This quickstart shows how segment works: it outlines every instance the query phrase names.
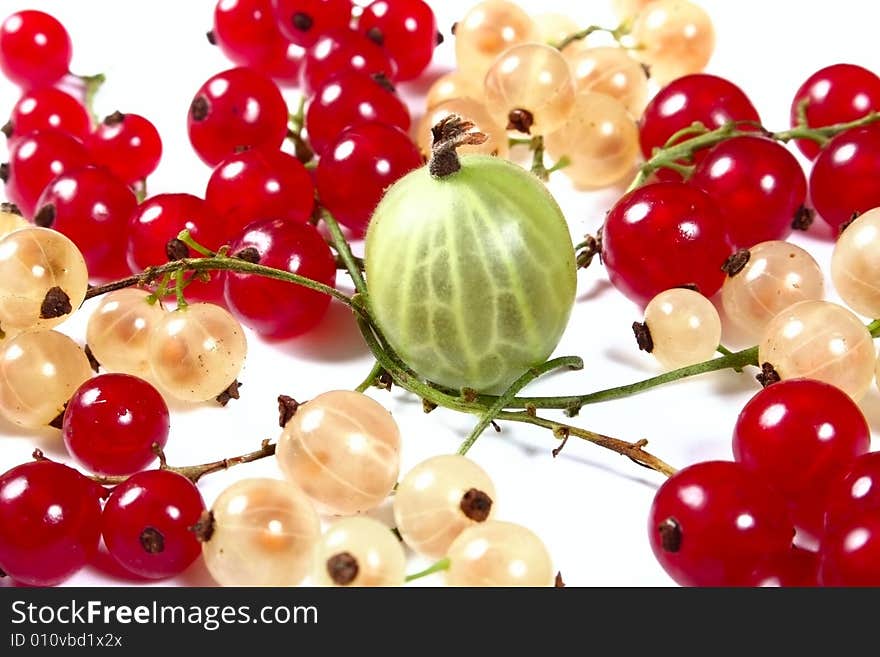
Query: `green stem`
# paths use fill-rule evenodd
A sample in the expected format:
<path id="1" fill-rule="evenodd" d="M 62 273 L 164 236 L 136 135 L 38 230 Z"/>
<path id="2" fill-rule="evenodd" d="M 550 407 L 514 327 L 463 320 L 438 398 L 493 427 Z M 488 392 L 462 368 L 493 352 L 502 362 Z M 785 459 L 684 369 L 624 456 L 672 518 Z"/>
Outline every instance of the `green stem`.
<path id="1" fill-rule="evenodd" d="M 592 25 L 580 31 L 567 36 L 559 42 L 549 44 L 558 50 L 562 50 L 569 45 L 577 41 L 585 39 L 595 32 L 604 32 L 609 34 L 619 43 L 630 31 L 631 26 L 629 21 L 625 21 L 613 29 L 596 25 Z"/>
<path id="2" fill-rule="evenodd" d="M 563 169 L 571 165 L 571 160 L 567 155 L 563 155 L 554 165 L 547 169 L 547 175 L 552 174 L 552 173 Z"/>
<path id="3" fill-rule="evenodd" d="M 445 557 L 427 568 L 421 571 L 405 576 L 405 582 L 410 582 L 430 575 L 442 571 L 448 570 L 450 566 L 450 561 L 448 557 Z"/>
<path id="4" fill-rule="evenodd" d="M 377 360 L 374 364 L 370 372 L 364 380 L 354 389 L 358 392 L 364 392 L 373 386 L 377 378 L 384 370 Z"/>
<path id="5" fill-rule="evenodd" d="M 217 254 L 194 240 L 188 230 L 183 230 L 178 234 L 177 239 L 186 244 L 189 248 L 206 257 L 215 257 Z"/>
<path id="6" fill-rule="evenodd" d="M 101 87 L 106 81 L 106 76 L 101 73 L 88 76 L 76 76 L 81 80 L 85 87 L 84 94 L 84 104 L 92 119 L 94 125 L 98 125 L 101 121 L 101 117 L 99 117 L 94 108 L 94 101 L 97 94 Z"/>
<path id="7" fill-rule="evenodd" d="M 179 271 L 207 272 L 219 270 L 254 274 L 303 286 L 328 295 L 352 307 L 352 299 L 336 289 L 303 276 L 230 257 L 219 256 L 199 258 L 187 258 L 148 268 L 141 273 L 107 284 L 90 288 L 85 295 L 86 300 L 112 291 L 129 287 L 147 285 L 167 274 L 173 274 Z"/>
<path id="8" fill-rule="evenodd" d="M 548 397 L 516 397 L 505 407 L 516 408 L 563 409 L 575 415 L 583 406 L 626 397 L 643 392 L 652 388 L 686 378 L 718 370 L 742 368 L 749 365 L 757 366 L 758 347 L 754 346 L 731 354 L 675 370 L 631 384 L 606 389 L 583 395 Z M 489 396 L 481 396 L 476 400 L 484 404 L 493 402 L 496 398 Z"/>
<path id="9" fill-rule="evenodd" d="M 362 270 L 361 265 L 363 261 L 359 261 L 353 254 L 347 241 L 344 236 L 338 223 L 332 215 L 327 210 L 322 210 L 321 215 L 322 219 L 329 229 L 331 235 L 333 248 L 336 250 L 351 277 L 357 293 L 365 296 L 367 293 L 366 283 L 361 272 Z"/>
<path id="10" fill-rule="evenodd" d="M 459 448 L 458 454 L 465 456 L 483 432 L 495 418 L 525 386 L 546 373 L 564 367 L 574 370 L 583 369 L 583 361 L 578 357 L 561 357 L 548 361 L 537 367 L 532 368 L 519 377 L 512 385 L 487 408 L 472 431 Z"/>
<path id="11" fill-rule="evenodd" d="M 186 308 L 187 304 L 183 291 L 185 286 L 184 275 L 184 270 L 176 270 L 173 275 L 175 283 L 175 290 L 177 306 L 177 309 L 181 309 Z"/>
<path id="12" fill-rule="evenodd" d="M 545 166 L 544 161 L 544 144 L 543 137 L 539 135 L 532 138 L 530 143 L 530 147 L 532 151 L 532 157 L 531 172 L 541 180 L 546 182 L 549 177 L 549 172 Z"/>

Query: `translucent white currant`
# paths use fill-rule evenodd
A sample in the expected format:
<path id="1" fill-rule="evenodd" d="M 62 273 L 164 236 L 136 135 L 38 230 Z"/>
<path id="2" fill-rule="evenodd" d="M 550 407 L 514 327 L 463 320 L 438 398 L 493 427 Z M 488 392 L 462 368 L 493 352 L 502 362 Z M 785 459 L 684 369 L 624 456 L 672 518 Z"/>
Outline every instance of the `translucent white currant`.
<path id="1" fill-rule="evenodd" d="M 278 441 L 276 452 L 277 461 L 285 477 L 302 488 L 321 510 L 333 514 L 354 514 L 375 508 L 385 500 L 395 485 L 399 471 L 401 438 L 398 427 L 390 413 L 380 404 L 363 393 L 343 390 L 324 392 L 301 406 L 286 424 Z"/>
<path id="2" fill-rule="evenodd" d="M 426 157 L 430 157 L 433 138 L 431 129 L 443 119 L 453 114 L 458 115 L 463 119 L 474 123 L 475 128 L 487 136 L 487 140 L 481 144 L 473 145 L 463 145 L 457 149 L 460 154 L 472 153 L 498 156 L 506 159 L 509 153 L 508 137 L 506 132 L 489 114 L 485 106 L 479 102 L 470 98 L 458 98 L 445 101 L 435 106 L 426 113 L 419 126 L 417 137 L 417 142 L 421 151 Z"/>
<path id="3" fill-rule="evenodd" d="M 61 233 L 45 228 L 31 226 L 13 231 L 0 240 L 0 327 L 7 333 L 37 328 L 48 329 L 60 324 L 83 302 L 88 284 L 88 273 L 82 254 L 72 241 Z"/>
<path id="4" fill-rule="evenodd" d="M 294 586 L 299 584 L 309 572 L 312 565 L 314 550 L 320 538 L 320 525 L 319 518 L 312 504 L 299 488 L 285 481 L 265 478 L 252 478 L 238 481 L 222 491 L 212 506 L 212 531 L 207 532 L 202 547 L 205 565 L 216 582 L 223 586 Z"/>
<path id="5" fill-rule="evenodd" d="M 804 300 L 821 300 L 824 295 L 823 274 L 817 262 L 807 251 L 789 242 L 774 240 L 757 244 L 749 249 L 749 259 L 741 270 L 726 278 L 721 291 L 721 302 L 727 319 L 739 329 L 750 340 L 757 340 L 771 319 L 791 305 Z"/>
<path id="6" fill-rule="evenodd" d="M 493 520 L 465 529 L 451 544 L 448 551 L 450 566 L 445 575 L 447 584 L 451 586 L 479 587 L 509 587 L 513 586 L 536 587 L 551 586 L 555 576 L 551 558 L 541 539 L 530 530 L 517 524 Z"/>
<path id="7" fill-rule="evenodd" d="M 535 36 L 534 23 L 527 13 L 516 4 L 507 0 L 486 0 L 475 5 L 455 25 L 455 49 L 458 71 L 475 86 L 481 87 L 487 72 L 499 55 L 512 46 L 534 40 Z"/>
<path id="8" fill-rule="evenodd" d="M 3 204 L 0 204 L 0 238 L 17 229 L 26 227 L 31 225 L 21 214 L 3 208 Z"/>
<path id="9" fill-rule="evenodd" d="M 605 94 L 619 100 L 633 117 L 639 117 L 644 109 L 648 98 L 648 78 L 642 64 L 629 55 L 625 49 L 620 47 L 603 46 L 579 49 L 567 47 L 561 52 L 569 63 L 573 74 L 576 92 L 593 92 Z"/>
<path id="10" fill-rule="evenodd" d="M 565 59 L 557 49 L 544 44 L 527 43 L 515 46 L 504 52 L 491 66 L 484 81 L 487 107 L 496 122 L 514 132 L 536 135 L 546 135 L 560 128 L 571 117 L 575 103 L 575 89 L 570 67 Z"/>
<path id="11" fill-rule="evenodd" d="M 612 4 L 615 13 L 621 20 L 634 17 L 644 10 L 646 7 L 657 0 L 613 0 Z"/>
<path id="12" fill-rule="evenodd" d="M 605 94 L 586 92 L 577 95 L 572 116 L 561 128 L 545 137 L 545 146 L 548 153 L 555 161 L 565 156 L 570 162 L 562 171 L 577 187 L 586 188 L 605 187 L 620 181 L 632 173 L 639 153 L 639 138 L 637 126 L 621 102 Z"/>
<path id="13" fill-rule="evenodd" d="M 636 55 L 650 67 L 651 76 L 659 85 L 664 85 L 676 78 L 703 70 L 709 61 L 715 47 L 715 33 L 710 17 L 704 9 L 688 0 L 657 0 L 647 5 L 638 15 L 633 25 L 631 35 L 640 48 Z"/>
<path id="14" fill-rule="evenodd" d="M 759 364 L 770 363 L 782 379 L 801 378 L 813 378 L 836 386 L 858 401 L 864 396 L 871 384 L 874 374 L 876 355 L 871 334 L 859 318 L 847 308 L 831 302 L 806 300 L 796 303 L 774 317 L 765 328 L 759 346 Z"/>
<path id="15" fill-rule="evenodd" d="M 45 427 L 63 412 L 64 406 L 79 386 L 94 374 L 84 351 L 69 337 L 54 330 L 34 330 L 24 332 L 4 341 L 0 347 L 0 414 L 16 424 L 28 428 Z"/>
<path id="16" fill-rule="evenodd" d="M 831 276 L 835 289 L 843 301 L 856 312 L 871 318 L 880 317 L 880 208 L 874 208 L 860 215 L 840 234 L 832 252 L 831 265 Z"/>
<path id="17" fill-rule="evenodd" d="M 393 505 L 396 526 L 403 539 L 413 550 L 432 558 L 439 558 L 445 555 L 451 543 L 465 528 L 485 521 L 490 518 L 494 510 L 495 491 L 493 483 L 485 471 L 470 459 L 457 455 L 440 455 L 423 461 L 410 470 L 400 482 L 394 496 Z"/>
<path id="18" fill-rule="evenodd" d="M 334 522 L 321 538 L 316 548 L 312 574 L 312 583 L 319 586 L 375 587 L 382 586 L 401 586 L 405 580 L 406 557 L 401 542 L 385 524 L 368 517 L 351 517 Z"/>
<path id="19" fill-rule="evenodd" d="M 244 364 L 247 348 L 244 332 L 239 322 L 226 310 L 216 305 L 207 303 L 196 303 L 166 314 L 156 324 L 151 333 L 148 350 L 148 356 L 152 369 L 153 377 L 166 392 L 182 400 L 196 402 L 209 400 L 216 397 L 234 382 Z"/>
<path id="20" fill-rule="evenodd" d="M 469 98 L 479 101 L 483 96 L 482 84 L 476 85 L 458 71 L 451 71 L 439 77 L 431 86 L 426 94 L 425 103 L 426 111 L 430 111 L 438 105 L 446 101 L 462 98 Z"/>
<path id="21" fill-rule="evenodd" d="M 713 356 L 720 342 L 722 328 L 718 313 L 714 306 L 706 297 L 690 289 L 674 288 L 662 292 L 653 298 L 646 306 L 644 316 L 653 344 L 652 353 L 664 368 L 668 370 L 680 368 L 706 360 Z"/>
<path id="22" fill-rule="evenodd" d="M 167 313 L 159 302 L 148 304 L 149 291 L 127 288 L 109 293 L 103 297 L 90 316 L 87 324 L 86 341 L 95 357 L 106 371 L 126 373 L 144 378 L 152 378 L 152 370 L 149 358 L 149 342 L 153 330 Z"/>

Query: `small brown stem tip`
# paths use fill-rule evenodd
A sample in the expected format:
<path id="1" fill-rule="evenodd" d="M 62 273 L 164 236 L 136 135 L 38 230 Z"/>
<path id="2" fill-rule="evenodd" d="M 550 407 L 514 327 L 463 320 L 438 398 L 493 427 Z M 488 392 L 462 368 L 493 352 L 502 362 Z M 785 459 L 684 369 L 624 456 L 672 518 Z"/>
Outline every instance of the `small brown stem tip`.
<path id="1" fill-rule="evenodd" d="M 145 551 L 150 554 L 157 554 L 164 551 L 164 536 L 160 531 L 152 527 L 146 527 L 142 532 L 139 538 L 140 544 Z"/>
<path id="2" fill-rule="evenodd" d="M 331 557 L 327 560 L 326 567 L 331 580 L 336 584 L 340 586 L 346 586 L 352 583 L 358 575 L 359 569 L 358 563 L 355 557 L 349 552 L 342 552 Z"/>
<path id="3" fill-rule="evenodd" d="M 647 324 L 643 322 L 634 322 L 632 325 L 632 329 L 638 345 L 639 349 L 648 353 L 652 353 L 654 346 L 652 336 Z"/>
<path id="4" fill-rule="evenodd" d="M 728 257 L 721 267 L 722 271 L 732 278 L 740 272 L 750 260 L 751 254 L 748 249 L 738 249 L 735 253 Z"/>
<path id="5" fill-rule="evenodd" d="M 206 510 L 202 512 L 199 520 L 188 529 L 193 532 L 199 542 L 208 542 L 211 538 L 214 532 L 215 524 L 214 516 L 212 511 Z"/>
<path id="6" fill-rule="evenodd" d="M 526 134 L 531 134 L 530 130 L 534 123 L 534 117 L 532 113 L 527 110 L 519 108 L 510 111 L 508 115 L 508 123 L 506 127 L 507 130 L 514 130 Z"/>
<path id="7" fill-rule="evenodd" d="M 69 295 L 60 287 L 56 286 L 48 290 L 40 308 L 40 319 L 52 319 L 64 316 L 72 312 L 72 306 Z"/>
<path id="8" fill-rule="evenodd" d="M 288 422 L 296 413 L 301 404 L 292 397 L 283 394 L 278 396 L 279 424 L 283 429 Z"/>
<path id="9" fill-rule="evenodd" d="M 459 146 L 468 145 L 478 145 L 483 143 L 488 139 L 487 135 L 479 131 L 475 124 L 455 114 L 450 114 L 432 127 L 432 155 L 429 162 L 429 171 L 434 178 L 443 178 L 460 170 L 461 166 L 456 150 Z"/>
<path id="10" fill-rule="evenodd" d="M 470 488 L 463 496 L 460 503 L 460 508 L 466 517 L 476 522 L 483 522 L 488 518 L 491 511 L 493 501 L 486 493 L 475 488 Z"/>
<path id="11" fill-rule="evenodd" d="M 679 551 L 681 547 L 682 537 L 682 533 L 681 528 L 677 520 L 673 517 L 669 517 L 660 524 L 657 529 L 660 535 L 661 548 L 666 552 L 675 553 Z"/>
<path id="12" fill-rule="evenodd" d="M 765 388 L 775 383 L 781 382 L 781 377 L 770 362 L 766 362 L 761 364 L 762 372 L 756 375 L 756 380 Z"/>

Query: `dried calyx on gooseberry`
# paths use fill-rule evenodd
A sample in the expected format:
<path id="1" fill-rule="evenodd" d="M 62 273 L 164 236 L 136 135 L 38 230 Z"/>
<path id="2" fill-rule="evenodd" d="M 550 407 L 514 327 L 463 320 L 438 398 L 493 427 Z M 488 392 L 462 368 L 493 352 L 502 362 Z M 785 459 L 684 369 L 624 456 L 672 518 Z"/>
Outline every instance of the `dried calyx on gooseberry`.
<path id="1" fill-rule="evenodd" d="M 456 389 L 467 388 L 485 392 L 501 392 L 527 370 L 545 361 L 559 342 L 573 306 L 576 283 L 575 257 L 569 230 L 559 206 L 538 178 L 513 163 L 491 156 L 456 154 L 455 147 L 485 138 L 470 124 L 453 115 L 435 125 L 431 161 L 392 184 L 373 214 L 366 237 L 366 270 L 372 314 L 393 349 L 416 373 L 433 382 Z"/>

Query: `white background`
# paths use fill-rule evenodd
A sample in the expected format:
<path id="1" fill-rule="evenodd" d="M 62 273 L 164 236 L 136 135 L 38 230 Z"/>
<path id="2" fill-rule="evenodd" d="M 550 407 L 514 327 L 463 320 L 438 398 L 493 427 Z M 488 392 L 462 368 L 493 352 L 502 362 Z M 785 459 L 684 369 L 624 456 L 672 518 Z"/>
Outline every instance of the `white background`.
<path id="1" fill-rule="evenodd" d="M 497 483 L 497 518 L 522 523 L 542 536 L 567 584 L 575 586 L 665 586 L 673 584 L 654 559 L 647 541 L 646 517 L 654 492 L 663 478 L 599 447 L 572 439 L 558 459 L 550 457 L 556 442 L 546 431 L 526 426 L 504 426 L 503 433 L 487 432 L 469 453 Z M 100 116 L 117 110 L 141 113 L 158 125 L 166 152 L 149 186 L 151 192 L 188 192 L 202 196 L 210 171 L 193 153 L 186 137 L 186 112 L 194 92 L 210 75 L 231 66 L 203 36 L 211 26 L 214 0 L 88 0 L 1 0 L 1 16 L 26 7 L 47 10 L 66 24 L 74 43 L 73 71 L 80 73 L 105 72 L 108 79 L 96 102 Z M 825 3 L 703 0 L 717 30 L 717 50 L 707 70 L 735 81 L 748 93 L 769 129 L 785 129 L 792 95 L 808 74 L 830 63 L 853 62 L 880 71 L 876 45 L 876 17 L 870 3 L 848 0 Z M 167 452 L 171 464 L 200 463 L 257 449 L 261 439 L 278 437 L 276 396 L 283 392 L 303 401 L 327 389 L 355 387 L 373 363 L 344 307 L 335 303 L 327 319 L 312 335 L 281 345 L 266 345 L 249 333 L 250 354 L 243 374 L 243 398 L 225 408 L 172 403 L 172 433 Z M 709 458 L 731 458 L 730 433 L 739 409 L 758 388 L 751 373 L 725 371 L 657 389 L 632 398 L 584 408 L 576 424 L 630 441 L 649 438 L 649 450 L 678 468 Z M 587 363 L 584 371 L 550 376 L 528 390 L 535 395 L 583 393 L 644 378 L 659 372 L 651 357 L 637 351 L 629 326 L 641 316 L 635 306 L 609 286 L 602 268 L 596 264 L 579 275 L 577 300 L 568 329 L 555 355 L 578 354 Z M 431 454 L 454 452 L 476 420 L 440 409 L 424 416 L 419 400 L 398 390 L 391 394 L 375 390 L 369 393 L 392 411 L 403 431 L 402 473 Z M 563 175 L 556 174 L 550 185 L 565 212 L 575 240 L 597 228 L 620 189 L 591 193 L 573 192 Z M 0 419 L 0 472 L 26 460 L 36 446 L 55 459 L 67 460 L 58 432 L 25 432 Z M 529 12 L 555 10 L 570 14 L 583 24 L 614 24 L 610 1 L 520 0 Z M 205 478 L 199 486 L 209 504 L 228 483 L 247 476 L 279 476 L 273 460 L 266 460 Z M 438 50 L 425 80 L 401 86 L 417 118 L 422 112 L 420 100 L 432 78 L 454 65 L 453 41 L 449 38 Z M 70 579 L 70 585 L 140 585 L 121 573 L 106 558 Z M 472 3 L 451 0 L 432 2 L 444 34 Z M 816 234 L 793 236 L 826 267 L 831 243 Z M 211 580 L 199 562 L 186 573 L 164 585 L 211 585 Z M 873 388 L 861 404 L 874 430 L 880 427 L 880 394 Z M 60 328 L 82 343 L 90 304 Z M 0 79 L 0 117 L 7 116 L 19 92 Z M 427 564 L 411 555 L 410 572 Z M 729 346 L 738 347 L 736 336 L 724 336 Z M 377 514 L 391 523 L 390 514 L 385 507 Z M 421 584 L 443 583 L 439 575 Z M 340 286 L 348 285 L 347 276 L 340 274 Z M 295 91 L 286 92 L 294 108 Z"/>

